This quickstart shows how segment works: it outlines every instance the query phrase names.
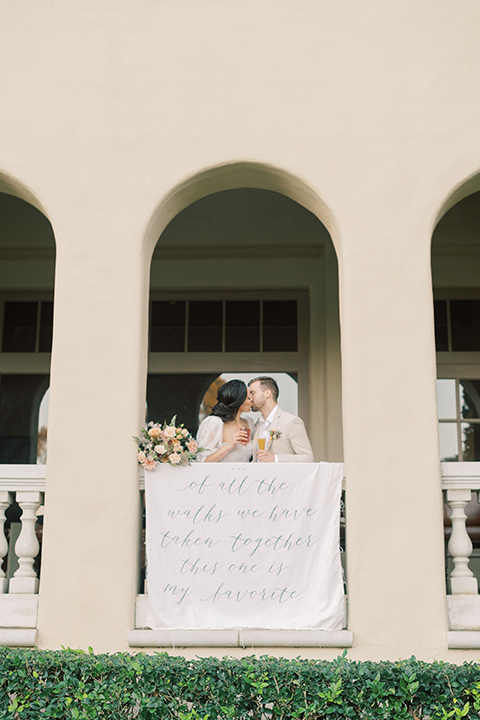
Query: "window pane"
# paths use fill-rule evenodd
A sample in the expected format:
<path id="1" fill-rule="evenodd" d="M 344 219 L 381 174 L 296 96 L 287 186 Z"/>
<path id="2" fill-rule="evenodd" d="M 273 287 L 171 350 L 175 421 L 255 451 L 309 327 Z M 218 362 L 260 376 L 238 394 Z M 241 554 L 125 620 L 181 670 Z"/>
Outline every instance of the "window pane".
<path id="1" fill-rule="evenodd" d="M 28 464 L 37 462 L 38 428 L 39 407 L 49 383 L 49 375 L 2 375 L 0 381 L 0 464 Z"/>
<path id="2" fill-rule="evenodd" d="M 221 301 L 189 301 L 188 352 L 217 352 L 222 350 L 222 338 L 223 306 Z"/>
<path id="3" fill-rule="evenodd" d="M 457 427 L 456 423 L 439 423 L 440 461 L 458 461 L 458 450 Z"/>
<path id="4" fill-rule="evenodd" d="M 476 418 L 480 418 L 480 380 L 460 380 L 459 393 L 460 391 L 460 407 L 461 417 L 465 419 Z"/>
<path id="5" fill-rule="evenodd" d="M 185 301 L 153 301 L 151 304 L 151 322 L 153 326 L 173 327 L 184 326 L 185 324 Z"/>
<path id="6" fill-rule="evenodd" d="M 463 461 L 476 461 L 480 460 L 480 424 L 476 423 L 462 423 L 461 427 L 462 435 L 462 443 Z"/>
<path id="7" fill-rule="evenodd" d="M 165 419 L 168 423 L 173 416 L 177 415 L 177 424 L 184 423 L 185 427 L 195 436 L 198 429 L 199 408 L 206 391 L 216 377 L 217 373 L 205 374 L 184 373 L 180 374 L 149 374 L 147 380 L 147 415 L 148 421 L 163 422 Z"/>
<path id="8" fill-rule="evenodd" d="M 39 352 L 51 352 L 53 327 L 53 302 L 47 302 L 41 301 L 41 308 L 40 332 L 39 345 Z"/>
<path id="9" fill-rule="evenodd" d="M 441 300 L 439 301 L 434 301 L 435 332 L 436 350 L 439 351 L 448 351 L 448 341 L 447 318 L 447 300 Z"/>
<path id="10" fill-rule="evenodd" d="M 38 302 L 5 302 L 5 308 L 2 347 L 2 352 L 35 352 L 36 346 L 37 322 Z"/>
<path id="11" fill-rule="evenodd" d="M 185 348 L 185 315 L 186 303 L 183 301 L 152 301 L 151 306 L 150 352 L 183 352 Z"/>
<path id="12" fill-rule="evenodd" d="M 228 301 L 226 304 L 226 332 L 225 349 L 229 352 L 258 352 L 260 348 L 260 305 L 259 301 Z"/>
<path id="13" fill-rule="evenodd" d="M 480 300 L 450 300 L 451 316 L 452 346 L 452 351 L 475 351 L 480 350 Z"/>
<path id="14" fill-rule="evenodd" d="M 297 351 L 297 301 L 264 301 L 263 306 L 263 350 L 267 352 L 274 351 Z"/>
<path id="15" fill-rule="evenodd" d="M 438 415 L 439 419 L 450 419 L 455 420 L 457 415 L 456 402 L 456 383 L 455 379 L 437 379 L 437 395 Z"/>

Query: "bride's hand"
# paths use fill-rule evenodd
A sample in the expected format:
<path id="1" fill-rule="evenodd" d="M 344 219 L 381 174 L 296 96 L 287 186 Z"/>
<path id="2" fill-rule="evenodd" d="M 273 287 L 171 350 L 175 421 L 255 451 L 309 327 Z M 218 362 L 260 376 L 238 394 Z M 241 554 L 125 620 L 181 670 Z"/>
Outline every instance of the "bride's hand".
<path id="1" fill-rule="evenodd" d="M 247 440 L 247 433 L 245 429 L 243 429 L 236 431 L 233 435 L 233 441 L 234 445 L 245 445 Z"/>

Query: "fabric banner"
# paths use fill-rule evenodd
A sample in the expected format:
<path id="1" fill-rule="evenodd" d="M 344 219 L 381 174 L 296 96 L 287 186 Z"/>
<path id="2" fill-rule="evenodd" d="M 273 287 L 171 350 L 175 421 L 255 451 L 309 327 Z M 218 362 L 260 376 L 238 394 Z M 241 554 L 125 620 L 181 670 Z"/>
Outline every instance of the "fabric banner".
<path id="1" fill-rule="evenodd" d="M 154 629 L 203 629 L 236 628 L 339 630 L 345 627 L 345 606 L 339 544 L 340 497 L 343 465 L 338 463 L 300 464 L 199 464 L 186 467 L 159 466 L 155 471 L 145 472 L 147 585 L 149 603 L 148 626 Z"/>

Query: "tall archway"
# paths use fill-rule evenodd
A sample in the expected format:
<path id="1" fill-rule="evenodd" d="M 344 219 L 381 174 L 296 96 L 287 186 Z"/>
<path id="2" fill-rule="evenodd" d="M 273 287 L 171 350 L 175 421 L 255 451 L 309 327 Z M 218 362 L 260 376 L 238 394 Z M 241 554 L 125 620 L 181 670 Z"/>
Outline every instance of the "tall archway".
<path id="1" fill-rule="evenodd" d="M 0 173 L 0 463 L 36 463 L 38 459 L 38 426 L 40 405 L 49 383 L 51 347 L 52 343 L 55 260 L 55 241 L 52 227 L 39 202 L 32 193 L 19 182 Z M 45 442 L 43 442 L 41 458 L 45 458 Z"/>
<path id="2" fill-rule="evenodd" d="M 161 203 L 149 227 L 147 242 L 152 249 L 148 402 L 153 419 L 163 421 L 175 410 L 182 421 L 193 430 L 192 423 L 207 387 L 221 372 L 288 372 L 298 379 L 300 412 L 309 428 L 317 459 L 342 460 L 340 353 L 340 333 L 338 303 L 338 272 L 336 254 L 327 225 L 334 227 L 333 218 L 319 198 L 299 180 L 272 168 L 246 163 L 238 163 L 206 171 L 182 184 Z M 178 401 L 172 396 L 175 382 L 178 387 Z M 169 394 L 172 401 L 169 406 L 165 401 Z"/>
<path id="3" fill-rule="evenodd" d="M 246 188 L 270 190 L 293 200 L 316 216 L 327 229 L 338 252 L 339 233 L 335 219 L 328 206 L 309 185 L 296 176 L 280 168 L 263 163 L 249 162 L 233 162 L 208 168 L 191 176 L 180 182 L 163 198 L 153 213 L 145 234 L 145 241 L 147 252 L 153 252 L 160 236 L 172 219 L 187 207 L 202 198 L 220 191 Z"/>
<path id="4" fill-rule="evenodd" d="M 480 384 L 480 174 L 471 178 L 454 191 L 445 204 L 432 236 L 432 274 L 434 293 L 438 388 L 439 425 L 441 460 L 480 460 L 480 425 L 475 398 Z"/>

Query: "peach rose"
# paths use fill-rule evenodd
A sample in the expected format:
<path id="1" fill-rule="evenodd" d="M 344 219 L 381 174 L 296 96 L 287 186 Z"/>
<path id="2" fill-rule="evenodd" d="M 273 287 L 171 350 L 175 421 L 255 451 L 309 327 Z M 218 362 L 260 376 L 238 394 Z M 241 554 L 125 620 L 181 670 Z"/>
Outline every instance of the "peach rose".
<path id="1" fill-rule="evenodd" d="M 145 469 L 146 470 L 150 471 L 154 469 L 157 463 L 156 461 L 150 458 L 146 458 L 142 465 Z"/>
<path id="2" fill-rule="evenodd" d="M 173 453 L 170 457 L 170 459 L 169 460 L 172 465 L 179 464 L 181 459 L 181 455 L 177 453 Z"/>
<path id="3" fill-rule="evenodd" d="M 161 436 L 162 432 L 162 430 L 158 427 L 153 427 L 148 431 L 148 435 L 152 438 L 158 438 Z"/>
<path id="4" fill-rule="evenodd" d="M 198 448 L 197 440 L 193 439 L 188 442 L 187 447 L 190 453 L 191 452 L 196 452 Z"/>
<path id="5" fill-rule="evenodd" d="M 173 427 L 168 426 L 164 431 L 164 437 L 169 438 L 174 438 L 176 435 L 176 429 Z"/>

